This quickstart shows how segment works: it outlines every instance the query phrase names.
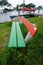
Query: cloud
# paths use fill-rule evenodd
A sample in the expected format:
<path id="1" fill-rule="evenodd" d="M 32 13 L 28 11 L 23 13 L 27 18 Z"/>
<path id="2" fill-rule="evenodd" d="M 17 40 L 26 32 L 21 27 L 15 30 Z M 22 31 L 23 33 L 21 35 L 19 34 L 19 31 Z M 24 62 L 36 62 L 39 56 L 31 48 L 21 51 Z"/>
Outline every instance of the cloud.
<path id="1" fill-rule="evenodd" d="M 40 0 L 25 0 L 25 2 L 26 4 L 33 3 L 37 6 L 41 5 L 42 7 L 43 5 L 43 0 L 42 1 Z M 14 7 L 18 4 L 24 3 L 23 2 L 23 0 L 8 0 L 8 2 L 12 4 Z"/>

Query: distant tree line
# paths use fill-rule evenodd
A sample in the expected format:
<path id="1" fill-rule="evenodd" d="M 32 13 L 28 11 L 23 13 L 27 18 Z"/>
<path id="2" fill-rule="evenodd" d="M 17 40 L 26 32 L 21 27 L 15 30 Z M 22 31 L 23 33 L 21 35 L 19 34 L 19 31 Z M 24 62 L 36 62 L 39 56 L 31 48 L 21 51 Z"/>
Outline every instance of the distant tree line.
<path id="1" fill-rule="evenodd" d="M 25 6 L 23 7 L 31 8 L 35 8 L 35 5 L 32 3 L 28 3 L 30 4 L 25 5 L 27 4 L 21 4 L 20 7 Z"/>
<path id="2" fill-rule="evenodd" d="M 28 3 L 30 4 L 24 4 L 18 5 L 16 6 L 16 10 L 19 11 L 19 7 L 25 7 L 30 8 L 28 9 L 34 8 L 38 10 L 38 13 L 40 13 L 40 11 L 42 8 L 42 6 L 40 6 L 36 7 L 36 5 L 32 3 Z"/>
<path id="3" fill-rule="evenodd" d="M 39 14 L 41 8 L 43 7 L 41 6 L 36 7 L 36 5 L 32 3 L 27 4 L 23 3 L 25 4 L 22 3 L 21 5 L 17 4 L 16 9 L 18 11 L 20 11 L 19 7 L 26 7 L 31 9 L 32 8 L 36 8 L 38 11 Z M 4 5 L 11 6 L 11 4 L 6 0 L 0 0 L 0 5 L 3 6 Z M 14 8 L 15 10 L 15 7 Z"/>

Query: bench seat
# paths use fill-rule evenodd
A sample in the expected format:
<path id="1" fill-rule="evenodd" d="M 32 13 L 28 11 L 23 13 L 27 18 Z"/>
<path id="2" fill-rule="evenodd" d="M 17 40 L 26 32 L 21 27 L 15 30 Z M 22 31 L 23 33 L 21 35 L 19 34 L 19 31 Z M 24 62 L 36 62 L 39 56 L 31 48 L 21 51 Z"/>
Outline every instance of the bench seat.
<path id="1" fill-rule="evenodd" d="M 8 47 L 25 47 L 26 46 L 25 43 L 22 33 L 20 27 L 19 22 L 13 22 L 12 25 L 11 33 L 9 43 Z"/>

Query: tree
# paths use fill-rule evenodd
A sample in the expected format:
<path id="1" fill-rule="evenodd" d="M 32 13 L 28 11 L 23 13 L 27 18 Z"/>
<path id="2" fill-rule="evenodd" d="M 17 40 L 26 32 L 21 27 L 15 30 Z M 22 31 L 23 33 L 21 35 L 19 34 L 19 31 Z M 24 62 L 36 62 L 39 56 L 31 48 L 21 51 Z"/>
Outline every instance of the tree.
<path id="1" fill-rule="evenodd" d="M 7 6 L 11 6 L 11 4 L 9 2 Z"/>
<path id="2" fill-rule="evenodd" d="M 20 11 L 19 7 L 21 6 L 17 5 L 16 8 L 17 12 L 18 10 L 18 15 L 20 15 Z"/>
<path id="3" fill-rule="evenodd" d="M 42 8 L 42 6 L 38 6 L 37 10 L 38 8 L 38 13 L 40 13 L 40 11 Z"/>
<path id="4" fill-rule="evenodd" d="M 17 5 L 16 8 L 17 11 L 19 11 L 19 5 Z"/>
<path id="5" fill-rule="evenodd" d="M 28 4 L 25 6 L 28 8 L 35 8 L 35 5 L 32 3 Z"/>
<path id="6" fill-rule="evenodd" d="M 24 7 L 23 6 L 25 7 L 25 4 L 21 4 L 20 7 Z"/>
<path id="7" fill-rule="evenodd" d="M 24 7 L 22 6 L 29 8 L 35 8 L 35 5 L 32 3 L 28 4 L 27 5 L 25 4 L 21 4 L 20 7 Z"/>
<path id="8" fill-rule="evenodd" d="M 9 4 L 7 0 L 1 0 L 0 3 L 0 5 L 5 5 Z"/>

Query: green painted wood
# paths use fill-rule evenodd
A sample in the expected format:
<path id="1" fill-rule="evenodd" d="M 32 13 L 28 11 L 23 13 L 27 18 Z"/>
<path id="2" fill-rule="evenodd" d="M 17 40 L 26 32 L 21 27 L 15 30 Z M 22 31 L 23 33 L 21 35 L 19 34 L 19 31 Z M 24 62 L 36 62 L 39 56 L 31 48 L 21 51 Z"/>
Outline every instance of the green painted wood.
<path id="1" fill-rule="evenodd" d="M 12 25 L 11 34 L 9 43 L 8 47 L 17 47 L 17 46 L 16 42 L 17 44 L 16 37 L 16 22 L 13 22 Z"/>
<path id="2" fill-rule="evenodd" d="M 19 24 L 19 22 L 16 22 L 17 30 L 17 35 L 18 47 L 25 47 L 25 42 L 23 38 L 21 30 Z"/>

